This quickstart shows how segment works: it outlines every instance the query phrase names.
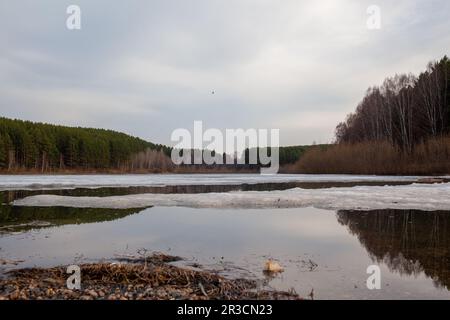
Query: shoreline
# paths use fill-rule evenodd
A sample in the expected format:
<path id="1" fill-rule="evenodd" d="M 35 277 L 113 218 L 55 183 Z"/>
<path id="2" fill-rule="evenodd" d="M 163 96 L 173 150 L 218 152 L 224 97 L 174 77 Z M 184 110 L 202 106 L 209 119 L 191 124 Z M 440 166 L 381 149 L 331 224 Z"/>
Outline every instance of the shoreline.
<path id="1" fill-rule="evenodd" d="M 83 175 L 90 175 L 94 176 L 99 175 L 151 175 L 149 174 L 158 175 L 172 175 L 195 174 L 201 175 L 214 174 L 228 174 L 232 175 L 247 174 L 251 174 L 260 175 L 261 173 L 257 170 L 219 170 L 210 169 L 206 170 L 189 170 L 185 171 L 181 170 L 169 171 L 122 171 L 112 170 L 98 171 L 94 170 L 82 171 L 74 171 L 70 170 L 66 171 L 61 171 L 43 172 L 31 170 L 31 171 L 26 170 L 14 171 L 0 171 L 0 176 L 24 176 L 28 175 L 33 176 L 61 176 L 68 175 L 72 176 Z M 430 177 L 439 177 L 450 176 L 450 173 L 444 174 L 433 173 L 425 174 L 404 174 L 400 173 L 394 174 L 383 174 L 351 173 L 311 173 L 297 172 L 289 170 L 281 170 L 275 175 L 342 175 L 365 176 L 390 176 L 394 177 L 405 176 Z"/>
<path id="2" fill-rule="evenodd" d="M 298 294 L 293 291 L 279 291 L 262 287 L 257 281 L 246 279 L 228 279 L 216 273 L 200 269 L 174 266 L 170 263 L 183 259 L 179 257 L 166 255 L 161 253 L 155 253 L 145 258 L 126 257 L 115 260 L 120 262 L 99 262 L 80 265 L 81 281 L 81 290 L 67 289 L 67 280 L 71 275 L 66 272 L 67 266 L 62 266 L 47 268 L 35 268 L 17 269 L 6 272 L 4 277 L 0 279 L 0 300 L 59 300 L 63 299 L 82 300 L 260 300 L 301 300 Z"/>

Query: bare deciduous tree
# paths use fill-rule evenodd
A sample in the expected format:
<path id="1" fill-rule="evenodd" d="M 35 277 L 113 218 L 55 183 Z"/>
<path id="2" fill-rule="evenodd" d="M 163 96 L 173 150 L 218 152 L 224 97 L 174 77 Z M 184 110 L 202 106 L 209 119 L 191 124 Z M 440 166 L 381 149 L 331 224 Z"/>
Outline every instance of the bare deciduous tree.
<path id="1" fill-rule="evenodd" d="M 411 74 L 403 74 L 388 78 L 384 81 L 381 87 L 373 87 L 368 89 L 365 96 L 357 107 L 355 112 L 348 115 L 346 121 L 338 124 L 335 134 L 337 143 L 353 143 L 371 141 L 385 141 L 399 146 L 410 153 L 416 144 L 430 137 L 434 137 L 449 133 L 450 123 L 450 107 L 448 103 L 450 92 L 449 82 L 450 68 L 450 60 L 445 57 L 438 62 L 430 63 L 426 71 L 420 74 L 417 78 Z"/>

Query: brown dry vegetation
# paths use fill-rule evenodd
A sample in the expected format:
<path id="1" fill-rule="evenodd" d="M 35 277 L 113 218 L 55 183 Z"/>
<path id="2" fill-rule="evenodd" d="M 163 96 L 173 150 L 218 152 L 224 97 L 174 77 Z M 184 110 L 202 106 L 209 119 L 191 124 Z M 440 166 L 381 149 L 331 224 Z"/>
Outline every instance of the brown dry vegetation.
<path id="1" fill-rule="evenodd" d="M 404 151 L 399 147 L 387 142 L 371 142 L 349 143 L 341 143 L 324 148 L 318 147 L 309 149 L 293 167 L 288 171 L 302 173 L 347 174 L 400 174 L 405 175 L 409 174 L 418 175 L 446 174 L 450 173 L 450 136 L 433 138 L 421 143 L 417 144 L 411 152 Z"/>
<path id="2" fill-rule="evenodd" d="M 386 79 L 382 85 L 370 88 L 354 112 L 348 115 L 346 120 L 336 127 L 336 144 L 325 148 L 319 147 L 309 149 L 296 164 L 289 168 L 291 172 L 309 173 L 350 174 L 411 174 L 426 175 L 450 173 L 450 60 L 446 56 L 439 61 L 429 63 L 427 70 L 416 77 L 411 74 L 396 75 Z"/>
<path id="3" fill-rule="evenodd" d="M 68 275 L 65 267 L 59 267 L 43 269 L 38 268 L 15 270 L 8 273 L 8 277 L 0 280 L 0 300 L 10 299 L 14 300 L 43 299 L 72 299 L 91 300 L 95 299 L 108 300 L 171 300 L 175 299 L 188 300 L 200 300 L 215 299 L 228 300 L 251 299 L 300 299 L 296 293 L 271 290 L 259 289 L 257 281 L 242 279 L 228 279 L 207 271 L 187 269 L 168 264 L 180 258 L 159 254 L 155 254 L 144 259 L 129 259 L 129 263 L 114 264 L 108 263 L 86 264 L 80 266 L 82 275 L 82 290 L 71 290 L 66 288 L 66 282 Z"/>

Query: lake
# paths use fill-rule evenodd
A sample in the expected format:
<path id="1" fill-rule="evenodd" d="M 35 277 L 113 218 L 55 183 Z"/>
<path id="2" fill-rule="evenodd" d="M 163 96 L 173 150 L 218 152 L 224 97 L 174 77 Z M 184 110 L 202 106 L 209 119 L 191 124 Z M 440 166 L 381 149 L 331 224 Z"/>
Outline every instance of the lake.
<path id="1" fill-rule="evenodd" d="M 450 299 L 450 223 L 449 184 L 418 184 L 418 177 L 396 177 L 308 175 L 150 175 L 46 176 L 0 176 L 0 199 L 4 203 L 0 208 L 0 259 L 11 262 L 0 266 L 0 272 L 22 267 L 66 265 L 104 260 L 111 261 L 120 256 L 134 254 L 143 249 L 182 256 L 185 260 L 175 263 L 186 267 L 212 270 L 228 277 L 245 277 L 259 280 L 261 285 L 286 290 L 293 288 L 303 297 L 314 291 L 314 299 Z M 381 290 L 369 290 L 366 285 L 369 265 L 379 265 L 381 272 Z M 279 275 L 268 275 L 261 272 L 267 259 L 275 259 L 286 269 Z"/>

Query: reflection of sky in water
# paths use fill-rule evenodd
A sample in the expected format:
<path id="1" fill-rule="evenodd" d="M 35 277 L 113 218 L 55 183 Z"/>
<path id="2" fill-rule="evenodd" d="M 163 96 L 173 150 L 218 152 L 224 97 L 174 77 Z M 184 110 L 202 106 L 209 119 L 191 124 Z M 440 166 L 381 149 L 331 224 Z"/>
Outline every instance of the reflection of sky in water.
<path id="1" fill-rule="evenodd" d="M 386 266 L 382 265 L 382 291 L 369 291 L 365 285 L 367 265 L 373 264 L 367 252 L 355 236 L 349 234 L 346 227 L 338 223 L 335 212 L 309 208 L 295 209 L 233 210 L 175 208 L 151 208 L 115 221 L 47 228 L 14 235 L 3 235 L 0 239 L 0 256 L 10 259 L 26 259 L 20 266 L 67 264 L 81 257 L 86 261 L 112 257 L 116 254 L 132 254 L 141 248 L 166 252 L 192 259 L 208 268 L 223 269 L 225 274 L 239 275 L 246 274 L 262 278 L 261 268 L 268 257 L 276 258 L 287 270 L 269 284 L 283 289 L 295 288 L 301 295 L 306 295 L 314 288 L 315 298 L 429 298 L 449 298 L 450 294 L 447 290 L 436 289 L 431 280 L 421 274 L 417 277 L 402 275 L 388 270 Z M 309 260 L 319 265 L 311 272 Z M 228 270 L 230 265 L 236 267 L 241 267 L 248 271 L 237 269 Z"/>

